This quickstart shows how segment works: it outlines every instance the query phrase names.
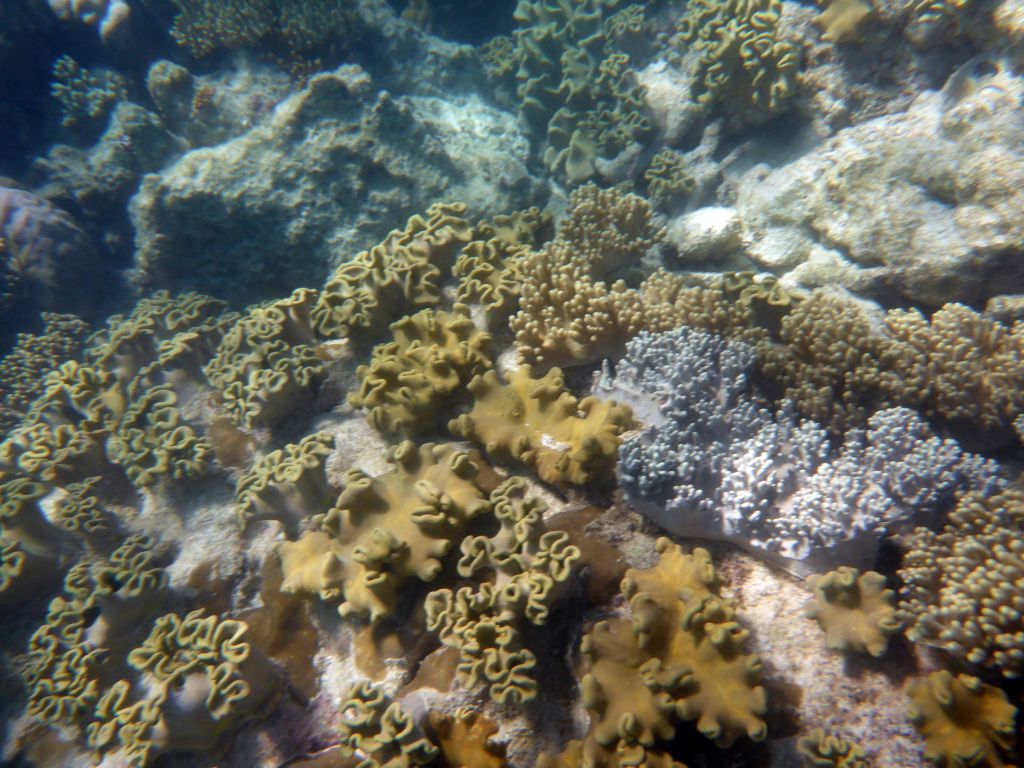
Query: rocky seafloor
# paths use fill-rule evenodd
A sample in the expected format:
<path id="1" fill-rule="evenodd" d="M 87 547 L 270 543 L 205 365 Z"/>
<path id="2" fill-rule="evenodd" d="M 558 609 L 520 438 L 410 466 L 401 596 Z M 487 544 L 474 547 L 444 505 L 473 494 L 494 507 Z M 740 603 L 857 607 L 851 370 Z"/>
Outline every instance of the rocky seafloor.
<path id="1" fill-rule="evenodd" d="M 1024 486 L 1024 8 L 1018 0 L 751 0 L 502 0 L 11 0 L 0 13 L 0 736 L 3 766 L 343 766 L 590 767 L 1013 766 L 1024 746 Z"/>

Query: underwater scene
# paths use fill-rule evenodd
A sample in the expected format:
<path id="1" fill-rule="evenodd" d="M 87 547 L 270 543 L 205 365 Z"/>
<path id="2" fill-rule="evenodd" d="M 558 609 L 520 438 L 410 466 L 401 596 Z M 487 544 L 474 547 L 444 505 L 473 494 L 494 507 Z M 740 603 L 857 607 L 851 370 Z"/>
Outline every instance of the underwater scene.
<path id="1" fill-rule="evenodd" d="M 1024 0 L 2 0 L 0 25 L 0 768 L 1014 768 L 1024 751 Z"/>

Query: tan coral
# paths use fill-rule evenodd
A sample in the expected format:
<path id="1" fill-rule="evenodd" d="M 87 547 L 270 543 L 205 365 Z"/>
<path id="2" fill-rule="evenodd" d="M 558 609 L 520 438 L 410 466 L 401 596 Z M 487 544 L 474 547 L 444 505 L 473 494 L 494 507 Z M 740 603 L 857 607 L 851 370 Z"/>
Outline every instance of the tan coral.
<path id="1" fill-rule="evenodd" d="M 456 304 L 451 312 L 424 310 L 395 322 L 390 326 L 395 340 L 375 347 L 370 365 L 360 366 L 356 372 L 361 381 L 359 391 L 350 394 L 348 400 L 354 406 L 368 409 L 368 420 L 377 430 L 410 434 L 428 429 L 434 425 L 444 400 L 454 394 L 473 377 L 491 367 L 491 336 L 475 327 L 466 305 Z"/>
<path id="2" fill-rule="evenodd" d="M 827 7 L 812 20 L 823 29 L 822 39 L 831 42 L 837 43 L 858 38 L 860 24 L 874 13 L 870 3 L 863 0 L 831 0 Z"/>
<path id="3" fill-rule="evenodd" d="M 907 692 L 911 699 L 910 718 L 925 738 L 925 755 L 937 765 L 949 768 L 968 765 L 989 768 L 1013 768 L 1010 762 L 1015 732 L 1014 721 L 1017 709 L 1008 702 L 1005 692 L 968 675 L 953 676 L 949 671 L 942 670 L 908 684 Z"/>
<path id="4" fill-rule="evenodd" d="M 901 629 L 902 624 L 896 615 L 893 590 L 887 588 L 884 575 L 871 571 L 861 574 L 854 568 L 843 566 L 822 576 L 809 576 L 806 582 L 814 597 L 805 610 L 806 616 L 817 620 L 827 634 L 827 645 L 832 650 L 866 652 L 876 657 L 884 654 L 890 637 Z"/>
<path id="5" fill-rule="evenodd" d="M 816 728 L 806 735 L 800 737 L 797 743 L 797 750 L 804 758 L 805 765 L 809 768 L 871 768 L 862 749 L 857 745 L 849 742 L 844 739 L 827 733 L 820 728 Z"/>
<path id="6" fill-rule="evenodd" d="M 468 522 L 491 506 L 476 480 L 479 468 L 466 453 L 448 445 L 426 444 L 420 447 L 407 440 L 388 453 L 394 469 L 375 479 L 358 470 L 347 473 L 342 491 L 333 509 L 313 518 L 315 528 L 295 542 L 285 542 L 276 547 L 286 576 L 282 589 L 289 591 L 314 591 L 327 601 L 340 601 L 341 615 L 365 617 L 374 622 L 391 613 L 397 604 L 399 590 L 408 580 L 432 581 L 441 569 L 441 559 L 461 537 Z"/>
<path id="7" fill-rule="evenodd" d="M 533 466 L 541 478 L 547 482 L 581 484 L 599 481 L 609 476 L 615 464 L 619 437 L 633 422 L 628 407 L 591 397 L 578 400 L 567 392 L 560 369 L 553 369 L 541 378 L 534 378 L 531 366 L 523 366 L 510 376 L 508 384 L 502 384 L 494 371 L 475 377 L 467 387 L 475 398 L 474 409 L 449 423 L 449 428 L 455 433 L 484 446 L 487 452 L 499 460 Z"/>
<path id="8" fill-rule="evenodd" d="M 391 231 L 383 242 L 343 263 L 325 285 L 312 314 L 317 331 L 324 337 L 355 337 L 361 340 L 371 339 L 383 331 L 396 316 L 439 303 L 440 291 L 437 281 L 442 272 L 448 270 L 458 248 L 472 239 L 472 226 L 463 217 L 465 205 L 456 203 L 447 205 L 435 204 L 428 209 L 426 218 L 417 215 L 410 218 L 404 229 Z"/>

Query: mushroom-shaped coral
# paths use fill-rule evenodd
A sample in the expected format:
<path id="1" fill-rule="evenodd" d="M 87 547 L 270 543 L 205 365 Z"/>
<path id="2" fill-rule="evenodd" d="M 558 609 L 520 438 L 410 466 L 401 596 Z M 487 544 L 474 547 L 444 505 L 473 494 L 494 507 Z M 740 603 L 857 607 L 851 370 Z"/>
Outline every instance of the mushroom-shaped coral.
<path id="1" fill-rule="evenodd" d="M 303 519 L 327 508 L 331 500 L 332 490 L 327 481 L 324 469 L 325 463 L 334 446 L 334 437 L 326 432 L 318 432 L 302 438 L 299 443 L 287 445 L 260 458 L 251 469 L 240 476 L 236 484 L 237 511 L 240 525 L 244 528 L 250 521 L 275 519 L 290 527 Z"/>
<path id="2" fill-rule="evenodd" d="M 925 755 L 943 768 L 956 768 L 960 766 L 977 766 L 981 768 L 1011 768 L 1009 761 L 1014 741 L 1016 708 L 1008 702 L 1004 692 L 968 675 L 955 676 L 943 669 L 908 685 L 907 692 L 911 699 L 910 718 L 925 738 Z"/>
<path id="3" fill-rule="evenodd" d="M 343 699 L 340 741 L 342 754 L 347 757 L 359 757 L 362 768 L 385 768 L 401 766 L 411 767 L 432 764 L 438 754 L 437 748 L 427 738 L 420 727 L 398 702 L 390 699 L 380 687 L 368 681 L 361 681 L 352 685 Z"/>
<path id="4" fill-rule="evenodd" d="M 459 650 L 458 678 L 464 687 L 486 686 L 493 700 L 500 703 L 521 703 L 535 697 L 538 685 L 531 675 L 536 658 L 532 651 L 523 647 L 520 626 L 526 621 L 538 626 L 545 624 L 559 585 L 567 580 L 581 555 L 579 549 L 569 543 L 567 533 L 560 531 L 544 531 L 542 516 L 545 506 L 539 499 L 526 497 L 526 481 L 521 478 L 509 478 L 491 493 L 490 500 L 502 528 L 493 536 L 468 536 L 461 543 L 462 556 L 457 565 L 459 575 L 467 579 L 480 579 L 483 572 L 493 573 L 493 578 L 473 586 L 436 590 L 427 595 L 425 606 L 428 628 L 438 633 L 443 643 Z"/>
<path id="5" fill-rule="evenodd" d="M 338 610 L 345 616 L 354 615 L 376 621 L 396 610 L 400 588 L 409 580 L 432 581 L 441 570 L 441 559 L 463 535 L 468 522 L 491 507 L 476 479 L 480 468 L 467 454 L 450 445 L 425 444 L 420 447 L 407 440 L 389 452 L 388 459 L 394 469 L 374 479 L 358 469 L 348 473 L 334 508 L 313 518 L 313 529 L 294 542 L 283 542 L 276 547 L 285 576 L 282 589 L 291 592 L 311 592 L 328 601 L 342 600 Z"/>
<path id="6" fill-rule="evenodd" d="M 472 227 L 462 216 L 466 207 L 461 204 L 435 204 L 428 209 L 426 218 L 417 215 L 410 218 L 404 229 L 391 231 L 383 242 L 343 263 L 325 285 L 311 315 L 318 332 L 325 337 L 353 337 L 364 341 L 379 335 L 398 314 L 437 304 L 440 299 L 439 276 L 450 268 L 458 248 L 472 239 Z"/>
<path id="7" fill-rule="evenodd" d="M 893 600 L 895 593 L 887 588 L 884 575 L 871 571 L 861 574 L 854 568 L 843 566 L 824 575 L 812 575 L 805 581 L 815 597 L 806 608 L 806 617 L 816 619 L 827 634 L 827 645 L 832 650 L 866 652 L 876 657 L 883 655 L 888 645 L 888 638 L 899 631 L 901 627 Z"/>
<path id="8" fill-rule="evenodd" d="M 451 421 L 449 427 L 454 433 L 483 445 L 489 454 L 503 461 L 532 465 L 542 480 L 547 482 L 581 484 L 600 481 L 609 477 L 614 467 L 619 437 L 632 423 L 630 408 L 592 396 L 578 400 L 567 392 L 560 369 L 553 369 L 541 378 L 534 378 L 530 366 L 522 366 L 510 376 L 509 384 L 502 384 L 494 370 L 476 377 L 467 385 L 475 400 L 473 410 Z"/>
<path id="9" fill-rule="evenodd" d="M 906 586 L 899 610 L 907 624 L 907 635 L 911 640 L 939 647 L 967 662 L 998 670 L 1006 677 L 1015 678 L 1024 673 L 1024 511 L 1024 491 L 1007 489 L 995 494 L 967 493 L 962 496 L 941 532 L 919 527 L 906 542 L 908 549 L 899 573 Z"/>
<path id="10" fill-rule="evenodd" d="M 800 737 L 797 743 L 797 750 L 804 758 L 805 765 L 809 768 L 871 768 L 862 749 L 857 745 L 849 742 L 844 739 L 828 734 L 822 728 L 816 728 L 806 735 Z"/>
<path id="11" fill-rule="evenodd" d="M 395 322 L 391 327 L 395 340 L 375 347 L 370 365 L 360 366 L 356 372 L 361 381 L 360 389 L 347 398 L 353 406 L 368 408 L 368 421 L 380 431 L 411 433 L 425 430 L 433 426 L 444 400 L 454 394 L 472 378 L 491 367 L 490 336 L 475 326 L 465 305 L 456 304 L 451 312 L 424 310 Z"/>

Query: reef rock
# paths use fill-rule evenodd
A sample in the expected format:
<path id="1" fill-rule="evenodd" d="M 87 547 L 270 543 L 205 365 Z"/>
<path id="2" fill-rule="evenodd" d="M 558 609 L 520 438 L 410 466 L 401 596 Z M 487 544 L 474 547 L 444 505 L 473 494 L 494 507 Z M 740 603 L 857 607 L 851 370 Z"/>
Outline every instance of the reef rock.
<path id="1" fill-rule="evenodd" d="M 443 199 L 465 201 L 475 217 L 525 207 L 538 196 L 537 184 L 524 167 L 529 149 L 512 116 L 490 107 L 473 95 L 397 98 L 376 89 L 373 80 L 359 67 L 345 66 L 313 77 L 306 88 L 278 105 L 270 118 L 242 136 L 217 146 L 192 150 L 161 174 L 146 176 L 130 207 L 137 233 L 136 278 L 140 285 L 174 287 L 203 286 L 204 291 L 227 298 L 248 300 L 281 294 L 286 287 L 320 282 L 331 267 L 383 237 L 394 221 Z"/>
<path id="2" fill-rule="evenodd" d="M 923 92 L 905 113 L 888 115 L 844 129 L 823 144 L 793 162 L 772 170 L 760 164 L 736 178 L 737 207 L 749 256 L 762 267 L 787 276 L 785 282 L 816 286 L 836 281 L 854 290 L 878 291 L 893 287 L 909 300 L 936 307 L 950 301 L 973 303 L 1024 285 L 1021 257 L 1024 219 L 1024 108 L 1020 105 L 1024 83 L 1002 61 L 985 59 L 970 62 L 955 73 L 941 91 Z"/>

